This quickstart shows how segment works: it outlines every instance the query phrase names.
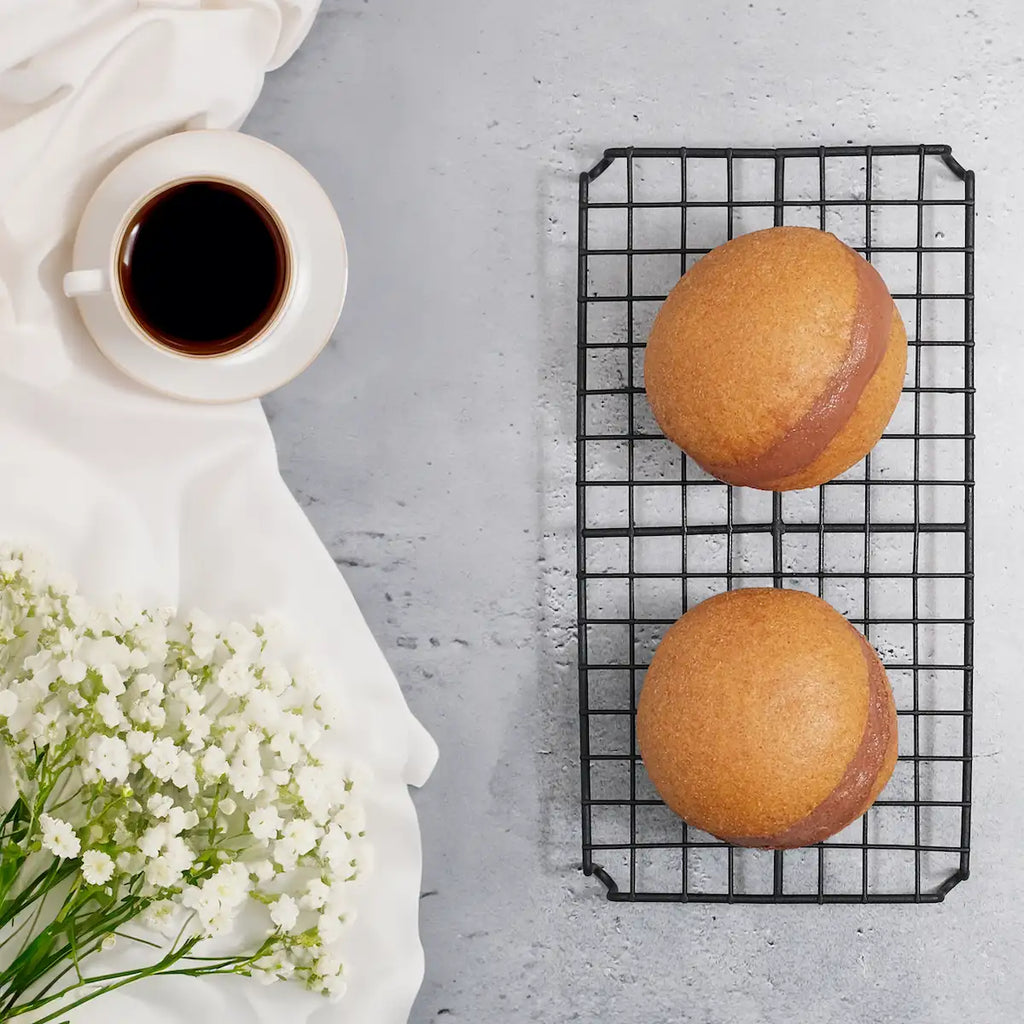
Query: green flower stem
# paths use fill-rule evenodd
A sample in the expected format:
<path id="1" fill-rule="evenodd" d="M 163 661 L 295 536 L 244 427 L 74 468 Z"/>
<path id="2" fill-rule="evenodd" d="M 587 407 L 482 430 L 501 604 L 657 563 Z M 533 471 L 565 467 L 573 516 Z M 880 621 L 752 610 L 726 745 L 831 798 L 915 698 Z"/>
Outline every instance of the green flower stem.
<path id="1" fill-rule="evenodd" d="M 90 953 L 113 928 L 115 922 L 119 924 L 137 914 L 140 909 L 136 900 L 123 900 L 119 905 L 101 905 L 99 910 L 90 910 L 90 905 L 99 902 L 93 892 L 76 887 L 67 894 L 63 904 L 56 916 L 19 954 L 0 976 L 0 987 L 4 992 L 5 1000 L 12 993 L 16 999 L 40 980 L 46 977 L 64 958 L 76 956 L 81 945 L 93 943 Z M 69 941 L 61 943 L 61 938 L 66 935 Z"/>
<path id="2" fill-rule="evenodd" d="M 28 919 L 30 923 L 27 934 L 24 938 L 18 950 L 18 952 L 13 962 L 18 963 L 31 943 L 45 903 L 41 901 L 36 908 L 30 915 Z M 5 976 L 10 968 L 4 970 L 4 975 L 0 975 L 0 984 L 4 984 Z"/>
<path id="3" fill-rule="evenodd" d="M 12 899 L 0 900 L 0 929 L 11 923 L 36 901 L 44 897 L 77 870 L 77 862 L 67 861 L 59 862 L 54 861 L 47 869 L 41 872 Z M 0 947 L 7 942 L 6 938 Z"/>
<path id="4" fill-rule="evenodd" d="M 0 1020 L 7 1018 L 27 993 L 50 977 L 45 987 L 31 1000 L 31 1006 L 71 969 L 80 971 L 80 963 L 100 948 L 104 938 L 129 923 L 150 905 L 155 897 L 140 897 L 142 878 L 140 874 L 130 883 L 127 896 L 116 902 L 104 899 L 99 891 L 78 884 L 66 894 L 63 903 L 47 927 L 34 936 L 36 921 L 44 903 L 39 903 L 26 944 L 16 958 L 0 975 Z M 32 900 L 45 895 L 57 884 L 77 869 L 77 861 L 54 862 L 49 872 L 32 881 L 33 888 L 39 883 Z M 198 882 L 215 869 L 216 860 L 211 851 L 211 863 L 202 865 L 191 879 Z M 52 973 L 66 963 L 65 969 L 54 980 Z"/>
<path id="5" fill-rule="evenodd" d="M 80 960 L 96 950 L 106 936 L 137 915 L 144 908 L 145 902 L 140 906 L 136 900 L 127 900 L 118 905 L 113 913 L 100 911 L 93 913 L 80 930 L 75 927 L 75 918 L 70 925 L 57 931 L 55 938 L 65 931 L 69 936 L 69 941 L 58 948 L 52 948 L 46 958 L 33 967 L 34 980 L 27 985 L 22 986 L 23 991 L 39 980 L 44 978 L 65 959 L 76 954 L 78 947 L 90 946 L 78 955 Z"/>
<path id="6" fill-rule="evenodd" d="M 4 1020 L 39 1010 L 53 1003 L 64 999 L 74 992 L 86 986 L 98 985 L 102 987 L 36 1021 L 36 1024 L 45 1024 L 100 995 L 146 977 L 164 973 L 190 951 L 199 940 L 198 936 L 185 941 L 180 948 L 174 948 L 159 961 L 148 967 L 85 978 L 57 992 L 13 1008 L 4 1016 Z"/>
<path id="7" fill-rule="evenodd" d="M 80 962 L 99 949 L 111 923 L 110 919 L 105 919 L 96 927 L 90 928 L 83 937 L 84 943 L 77 938 L 55 950 L 51 950 L 45 957 L 23 966 L 21 973 L 10 980 L 5 988 L 2 1007 L 0 1007 L 0 1020 L 9 1016 L 25 994 L 42 981 L 55 969 L 70 959 L 72 969 L 76 959 Z M 135 915 L 135 910 L 122 915 L 127 920 Z M 28 1005 L 34 1005 L 34 999 Z"/>
<path id="8" fill-rule="evenodd" d="M 188 954 L 201 939 L 197 936 L 186 940 L 180 947 L 172 949 L 164 958 L 149 967 L 82 979 L 77 983 L 67 987 L 61 991 L 16 1008 L 6 1016 L 5 1020 L 33 1011 L 37 1011 L 57 1000 L 62 1000 L 81 988 L 97 985 L 101 987 L 37 1020 L 34 1024 L 47 1024 L 83 1004 L 99 996 L 145 978 L 159 976 L 186 976 L 197 977 L 237 973 L 252 964 L 268 950 L 272 942 L 272 937 L 264 941 L 256 952 L 247 956 L 212 958 L 192 958 Z M 210 961 L 199 967 L 176 967 L 180 962 L 200 959 Z"/>

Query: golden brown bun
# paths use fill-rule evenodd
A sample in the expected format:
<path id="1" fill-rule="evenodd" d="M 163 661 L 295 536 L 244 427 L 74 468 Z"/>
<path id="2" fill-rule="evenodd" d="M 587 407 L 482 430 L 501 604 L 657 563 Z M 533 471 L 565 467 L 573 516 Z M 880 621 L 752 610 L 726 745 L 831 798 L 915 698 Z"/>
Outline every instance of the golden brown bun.
<path id="1" fill-rule="evenodd" d="M 862 636 L 825 601 L 801 591 L 757 588 L 726 592 L 693 607 L 670 629 L 656 651 L 640 695 L 636 738 L 651 780 L 666 803 L 694 827 L 744 845 L 776 847 L 804 845 L 822 840 L 861 816 L 891 776 L 896 757 L 896 720 L 891 691 L 878 658 Z"/>
<path id="2" fill-rule="evenodd" d="M 861 257 L 832 235 L 812 228 L 780 227 L 746 234 L 715 249 L 689 270 L 672 291 L 654 322 L 645 357 L 645 386 L 654 415 L 665 434 L 705 468 L 726 481 L 779 491 L 813 486 L 833 478 L 864 457 L 881 435 L 899 400 L 906 364 L 906 336 L 902 321 L 885 288 Z M 884 303 L 885 322 L 876 321 L 874 350 L 881 358 L 865 383 L 850 390 L 850 409 L 816 428 L 817 417 L 843 389 L 844 371 L 866 299 L 868 274 L 879 283 L 874 296 Z M 815 453 L 752 483 L 743 473 L 803 429 L 820 439 Z"/>

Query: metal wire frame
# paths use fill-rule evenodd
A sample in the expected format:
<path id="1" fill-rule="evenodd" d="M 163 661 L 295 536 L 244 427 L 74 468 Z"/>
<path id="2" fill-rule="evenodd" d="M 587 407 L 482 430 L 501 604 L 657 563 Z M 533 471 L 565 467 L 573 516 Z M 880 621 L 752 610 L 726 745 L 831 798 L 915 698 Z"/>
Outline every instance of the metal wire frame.
<path id="1" fill-rule="evenodd" d="M 582 868 L 603 882 L 610 900 L 733 903 L 934 903 L 969 876 L 973 681 L 974 376 L 973 361 L 975 180 L 945 145 L 761 149 L 614 148 L 580 178 L 578 255 L 577 536 Z M 907 323 L 911 357 L 901 407 L 912 404 L 912 429 L 900 428 L 898 414 L 883 439 L 913 446 L 912 473 L 872 469 L 872 455 L 842 477 L 810 492 L 814 516 L 791 515 L 781 494 L 773 494 L 763 515 L 741 515 L 742 490 L 713 482 L 696 465 L 681 457 L 678 479 L 638 472 L 640 446 L 665 442 L 659 433 L 639 423 L 644 397 L 636 357 L 646 342 L 635 327 L 638 304 L 662 302 L 665 293 L 634 288 L 637 257 L 678 257 L 677 273 L 735 232 L 742 210 L 768 210 L 776 226 L 811 210 L 823 230 L 831 217 L 863 210 L 863 230 L 843 239 L 872 262 L 882 254 L 903 254 L 914 259 L 913 289 L 892 290 Z M 729 846 L 671 817 L 646 780 L 636 747 L 635 702 L 653 643 L 690 601 L 693 586 L 799 586 L 830 598 L 828 587 L 849 588 L 860 581 L 860 602 L 847 615 L 878 646 L 891 679 L 909 676 L 911 690 L 897 689 L 904 791 L 893 794 L 896 777 L 869 813 L 834 839 L 805 851 L 752 851 Z M 639 210 L 679 211 L 678 237 L 651 245 L 635 237 Z M 874 184 L 890 158 L 916 161 L 916 187 L 908 196 L 888 196 Z M 637 199 L 638 164 L 678 168 L 678 192 Z M 680 601 L 670 614 L 640 614 L 637 588 L 647 583 L 678 584 Z M 932 300 L 962 305 L 959 327 L 945 337 L 925 337 L 923 309 Z M 736 168 L 758 160 L 772 169 L 771 196 L 738 196 Z M 590 223 L 595 210 L 623 212 L 626 237 L 616 244 L 590 244 Z M 625 351 L 625 378 L 607 386 L 589 386 L 593 355 Z M 589 312 L 609 305 L 625 310 L 625 337 L 592 339 Z M 928 211 L 948 207 L 959 220 L 963 244 L 937 244 L 944 232 L 925 239 Z M 725 195 L 701 199 L 688 174 L 698 161 L 725 170 Z M 638 545 L 657 539 L 679 539 L 678 563 L 638 566 Z M 594 257 L 624 260 L 624 292 L 590 285 Z M 923 355 L 942 350 L 957 355 L 955 379 L 922 384 Z M 914 211 L 905 236 L 873 243 L 873 225 L 892 208 Z M 689 211 L 725 212 L 722 237 L 688 238 Z M 787 169 L 797 164 L 817 168 L 817 195 L 786 196 Z M 588 446 L 608 444 L 625 457 L 621 475 L 596 475 Z M 946 580 L 963 587 L 957 613 L 931 608 L 925 590 Z M 609 616 L 590 611 L 591 587 L 625 586 L 624 604 Z M 957 260 L 961 274 L 956 289 L 924 289 L 938 258 Z M 589 428 L 588 402 L 620 400 L 625 412 L 609 427 Z M 592 185 L 617 162 L 625 165 L 622 194 L 592 200 Z M 678 512 L 650 524 L 637 519 L 651 497 L 678 495 Z M 957 467 L 923 470 L 923 445 L 952 444 Z M 904 607 L 872 614 L 874 587 L 904 585 Z M 858 565 L 846 566 L 826 552 L 831 541 L 862 537 Z M 691 543 L 725 547 L 725 568 L 692 565 Z M 912 518 L 877 512 L 887 494 L 912 492 Z M 922 404 L 931 395 L 957 396 L 963 407 L 928 410 L 940 422 L 924 430 Z M 628 679 L 627 694 L 609 705 L 597 698 L 598 677 Z M 937 164 L 957 186 L 955 194 L 931 195 L 926 183 L 930 164 Z M 699 489 L 719 502 L 712 522 L 696 522 L 691 506 Z M 591 512 L 594 494 L 611 495 L 622 518 L 607 524 Z M 738 547 L 756 538 L 768 538 L 771 553 L 735 565 Z M 923 691 L 951 683 L 959 695 L 951 707 L 932 707 Z M 861 174 L 860 185 L 830 188 L 831 169 L 841 162 Z M 892 567 L 885 545 L 910 540 L 910 569 Z M 618 543 L 620 563 L 591 565 L 591 546 Z M 795 541 L 816 550 L 816 565 L 793 565 L 786 545 Z M 854 496 L 863 490 L 861 514 L 832 510 L 828 498 Z M 607 653 L 599 631 L 620 630 L 628 647 Z M 908 629 L 910 640 L 886 647 L 878 631 Z M 942 548 L 957 551 L 956 568 L 930 566 Z M 962 518 L 931 515 L 951 493 Z M 895 810 L 903 835 L 887 835 L 880 817 Z M 952 745 L 941 746 L 936 727 L 944 722 L 957 726 Z M 620 727 L 595 750 L 595 723 Z M 649 811 L 660 814 L 659 829 L 648 839 L 642 819 Z M 628 770 L 628 785 L 602 775 L 608 768 Z M 955 638 L 958 657 L 948 655 L 950 635 Z M 900 870 L 888 871 L 889 858 L 899 858 Z"/>

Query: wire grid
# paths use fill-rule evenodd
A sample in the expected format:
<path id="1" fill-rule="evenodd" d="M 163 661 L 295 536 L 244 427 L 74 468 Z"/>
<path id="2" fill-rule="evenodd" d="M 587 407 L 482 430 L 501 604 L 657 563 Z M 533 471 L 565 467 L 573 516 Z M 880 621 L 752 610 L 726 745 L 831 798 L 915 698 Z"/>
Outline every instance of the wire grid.
<path id="1" fill-rule="evenodd" d="M 603 881 L 610 900 L 797 903 L 936 902 L 969 874 L 973 636 L 973 404 L 974 178 L 943 145 L 791 149 L 611 149 L 580 181 L 579 242 L 577 482 L 579 674 L 583 871 Z M 822 845 L 784 852 L 735 848 L 684 824 L 659 800 L 638 757 L 635 727 L 636 699 L 657 640 L 685 608 L 725 588 L 767 585 L 805 589 L 825 598 L 865 632 L 882 657 L 896 698 L 901 752 L 892 780 L 868 814 Z M 903 396 L 884 437 L 864 461 L 820 488 L 778 495 L 728 486 L 712 479 L 659 433 L 643 394 L 643 349 L 654 314 L 675 281 L 709 249 L 747 230 L 797 223 L 830 230 L 874 263 L 886 280 L 907 326 L 910 353 Z"/>

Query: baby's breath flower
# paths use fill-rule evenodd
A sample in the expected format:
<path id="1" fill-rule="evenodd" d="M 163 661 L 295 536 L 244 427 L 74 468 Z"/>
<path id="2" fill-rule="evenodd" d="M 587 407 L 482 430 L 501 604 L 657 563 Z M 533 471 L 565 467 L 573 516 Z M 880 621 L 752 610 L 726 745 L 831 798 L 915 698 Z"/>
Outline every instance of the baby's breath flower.
<path id="1" fill-rule="evenodd" d="M 185 790 L 194 795 L 198 790 L 195 762 L 194 756 L 187 751 L 183 750 L 179 752 L 177 764 L 171 776 L 170 780 L 177 788 Z"/>
<path id="2" fill-rule="evenodd" d="M 148 655 L 152 662 L 162 663 L 165 659 L 167 654 L 167 631 L 163 623 L 158 620 L 150 620 L 141 622 L 134 632 L 134 638 L 139 647 Z"/>
<path id="3" fill-rule="evenodd" d="M 163 737 L 153 743 L 151 750 L 146 756 L 143 763 L 150 773 L 162 782 L 168 782 L 178 766 L 180 752 L 173 739 L 169 737 Z"/>
<path id="4" fill-rule="evenodd" d="M 100 735 L 92 737 L 86 762 L 96 770 L 101 777 L 109 782 L 122 782 L 127 779 L 130 769 L 130 756 L 126 743 L 117 736 Z"/>
<path id="5" fill-rule="evenodd" d="M 342 825 L 336 822 L 328 828 L 320 845 L 320 851 L 328 863 L 336 870 L 349 865 L 354 855 L 354 845 Z"/>
<path id="6" fill-rule="evenodd" d="M 225 628 L 222 635 L 226 644 L 234 653 L 234 657 L 240 659 L 243 664 L 250 665 L 258 655 L 262 645 L 259 637 L 255 635 L 249 627 L 237 622 L 232 622 Z"/>
<path id="7" fill-rule="evenodd" d="M 326 773 L 321 766 L 307 764 L 296 771 L 295 778 L 299 793 L 305 806 L 315 821 L 322 823 L 327 821 L 332 811 L 332 798 Z"/>
<path id="8" fill-rule="evenodd" d="M 72 827 L 69 823 L 59 818 L 44 814 L 39 818 L 42 831 L 42 847 L 61 859 L 70 859 L 78 856 L 81 844 Z"/>
<path id="9" fill-rule="evenodd" d="M 206 749 L 200 760 L 201 769 L 204 774 L 214 779 L 219 779 L 226 774 L 228 766 L 227 758 L 223 750 L 217 746 L 211 746 Z"/>
<path id="10" fill-rule="evenodd" d="M 269 840 L 277 837 L 283 825 L 283 821 L 276 807 L 266 806 L 253 811 L 248 815 L 247 822 L 250 833 L 256 840 Z"/>
<path id="11" fill-rule="evenodd" d="M 295 900 L 290 896 L 286 894 L 279 897 L 271 907 L 271 918 L 274 924 L 286 932 L 294 929 L 299 917 L 299 907 Z"/>
<path id="12" fill-rule="evenodd" d="M 303 818 L 295 818 L 288 822 L 282 830 L 282 840 L 291 844 L 295 849 L 298 855 L 304 855 L 313 849 L 321 832 L 311 820 Z"/>
<path id="13" fill-rule="evenodd" d="M 170 808 L 166 816 L 166 822 L 165 826 L 169 836 L 176 836 L 186 829 L 194 828 L 198 823 L 198 815 L 194 809 L 186 811 L 183 807 L 176 805 Z"/>
<path id="14" fill-rule="evenodd" d="M 330 891 L 328 887 L 321 878 L 314 878 L 308 884 L 305 892 L 300 901 L 300 906 L 305 909 L 314 910 L 318 910 L 322 908 L 327 901 Z"/>
<path id="15" fill-rule="evenodd" d="M 100 670 L 100 677 L 102 684 L 107 692 L 111 695 L 115 697 L 119 696 L 125 692 L 125 688 L 122 673 L 114 662 L 108 662 L 104 664 Z"/>
<path id="16" fill-rule="evenodd" d="M 302 752 L 299 745 L 289 733 L 282 731 L 273 736 L 270 746 L 273 751 L 277 753 L 281 761 L 287 768 L 291 768 L 299 761 Z"/>
<path id="17" fill-rule="evenodd" d="M 235 698 L 245 696 L 252 690 L 255 680 L 246 661 L 240 655 L 234 655 L 222 665 L 216 677 L 216 682 L 225 695 Z"/>
<path id="18" fill-rule="evenodd" d="M 102 851 L 93 849 L 85 852 L 82 858 L 82 874 L 85 881 L 91 885 L 102 885 L 109 881 L 114 872 L 115 865 L 110 856 Z"/>
<path id="19" fill-rule="evenodd" d="M 321 991 L 325 993 L 332 1002 L 337 1002 L 344 996 L 347 990 L 347 984 L 342 975 L 338 974 L 333 976 L 323 978 Z"/>
<path id="20" fill-rule="evenodd" d="M 344 923 L 339 915 L 329 913 L 325 913 L 320 919 L 318 925 L 318 933 L 322 942 L 328 945 L 332 945 L 338 942 L 344 931 Z"/>
<path id="21" fill-rule="evenodd" d="M 182 723 L 188 735 L 189 742 L 194 749 L 200 749 L 209 736 L 212 726 L 212 722 L 210 718 L 198 711 L 189 711 L 183 718 Z"/>
<path id="22" fill-rule="evenodd" d="M 181 914 L 181 907 L 174 901 L 167 899 L 152 903 L 142 915 L 142 923 L 154 931 L 163 933 L 167 930 L 177 931 L 178 927 L 177 921 Z"/>
<path id="23" fill-rule="evenodd" d="M 291 677 L 283 665 L 276 663 L 264 667 L 262 674 L 262 681 L 266 686 L 269 693 L 275 697 L 280 697 L 292 683 Z"/>
<path id="24" fill-rule="evenodd" d="M 365 810 L 362 803 L 356 799 L 351 799 L 346 795 L 345 803 L 335 816 L 334 820 L 343 827 L 348 834 L 354 836 L 363 832 L 366 824 L 365 815 Z"/>
<path id="25" fill-rule="evenodd" d="M 189 626 L 193 656 L 200 661 L 206 661 L 213 657 L 217 643 L 216 624 L 210 617 L 199 611 L 195 611 L 190 615 Z"/>
<path id="26" fill-rule="evenodd" d="M 155 858 L 160 854 L 166 842 L 170 837 L 166 822 L 161 822 L 149 827 L 140 837 L 138 841 L 138 849 L 146 858 Z"/>
<path id="27" fill-rule="evenodd" d="M 77 659 L 68 657 L 61 660 L 58 666 L 60 674 L 64 681 L 72 685 L 77 685 L 85 679 L 87 668 L 85 663 Z"/>
<path id="28" fill-rule="evenodd" d="M 125 740 L 131 754 L 136 757 L 140 757 L 149 753 L 152 749 L 154 741 L 154 737 L 151 733 L 135 729 L 131 729 L 126 735 Z"/>
<path id="29" fill-rule="evenodd" d="M 268 859 L 263 859 L 249 864 L 251 876 L 254 880 L 265 883 L 273 879 L 276 875 L 276 869 L 272 861 Z"/>
<path id="30" fill-rule="evenodd" d="M 125 717 L 120 704 L 113 694 L 108 691 L 99 694 L 95 701 L 95 708 L 101 719 L 108 728 L 115 729 L 124 723 Z"/>
<path id="31" fill-rule="evenodd" d="M 314 971 L 319 977 L 326 978 L 331 978 L 340 974 L 342 969 L 342 964 L 339 956 L 335 953 L 326 953 L 317 959 L 314 965 Z"/>
<path id="32" fill-rule="evenodd" d="M 161 793 L 154 793 L 148 799 L 146 805 L 147 810 L 157 819 L 162 819 L 166 818 L 174 805 L 173 799 L 169 796 Z"/>
<path id="33" fill-rule="evenodd" d="M 262 769 L 258 760 L 238 755 L 229 766 L 228 777 L 233 789 L 249 801 L 255 798 L 261 789 L 262 775 Z"/>
<path id="34" fill-rule="evenodd" d="M 145 859 L 141 853 L 124 850 L 116 857 L 116 865 L 119 872 L 125 876 L 129 877 L 133 877 L 142 871 Z"/>
<path id="35" fill-rule="evenodd" d="M 15 693 L 11 689 L 0 690 L 0 718 L 9 718 L 14 715 L 18 707 L 18 699 Z"/>
<path id="36" fill-rule="evenodd" d="M 147 863 L 145 870 L 145 878 L 148 884 L 155 889 L 163 889 L 174 885 L 180 877 L 181 872 L 177 870 L 169 858 L 161 855 L 154 858 Z"/>

